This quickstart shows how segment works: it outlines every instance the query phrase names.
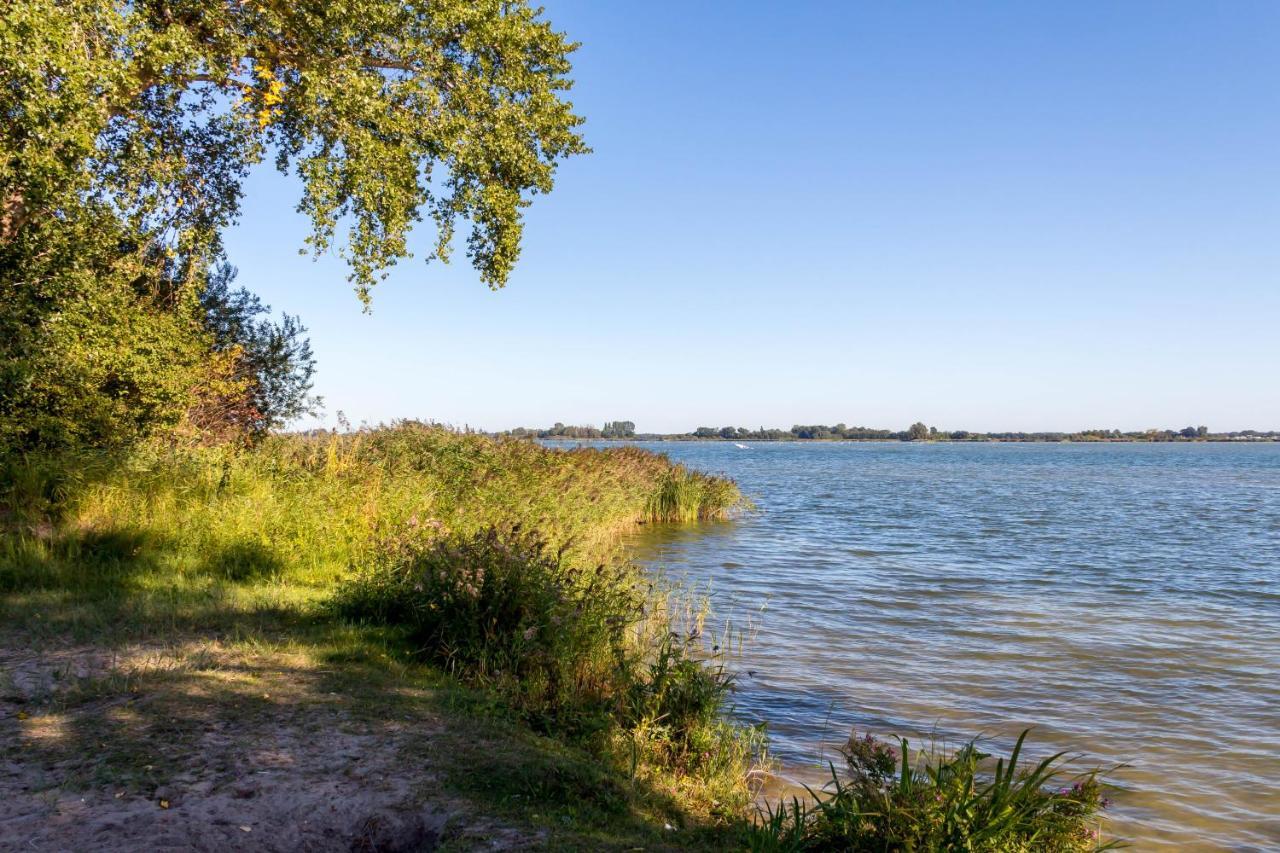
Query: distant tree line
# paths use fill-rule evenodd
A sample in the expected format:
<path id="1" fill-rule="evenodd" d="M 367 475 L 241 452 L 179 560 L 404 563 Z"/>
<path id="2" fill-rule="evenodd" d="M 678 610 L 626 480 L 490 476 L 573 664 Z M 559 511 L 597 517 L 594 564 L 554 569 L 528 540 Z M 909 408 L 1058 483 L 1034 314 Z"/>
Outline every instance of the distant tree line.
<path id="1" fill-rule="evenodd" d="M 568 425 L 558 422 L 546 429 L 521 427 L 497 434 L 514 437 L 543 438 L 604 439 L 626 439 L 636 437 L 635 424 L 630 421 L 611 421 L 604 424 L 602 428 L 590 426 L 578 426 Z"/>
<path id="2" fill-rule="evenodd" d="M 1179 429 L 1150 429 L 1139 431 L 1124 431 L 1117 429 L 1089 429 L 1073 432 L 976 432 L 964 430 L 944 431 L 919 421 L 902 430 L 879 429 L 863 426 L 850 427 L 842 423 L 831 425 L 794 425 L 790 429 L 700 426 L 688 433 L 637 433 L 632 421 L 610 421 L 600 427 L 555 425 L 550 428 L 519 428 L 499 433 L 505 436 L 550 439 L 722 440 L 743 441 L 845 440 L 987 442 L 995 441 L 1050 442 L 1174 442 L 1197 441 L 1280 441 L 1280 431 L 1245 430 L 1213 433 L 1205 426 L 1189 426 Z"/>

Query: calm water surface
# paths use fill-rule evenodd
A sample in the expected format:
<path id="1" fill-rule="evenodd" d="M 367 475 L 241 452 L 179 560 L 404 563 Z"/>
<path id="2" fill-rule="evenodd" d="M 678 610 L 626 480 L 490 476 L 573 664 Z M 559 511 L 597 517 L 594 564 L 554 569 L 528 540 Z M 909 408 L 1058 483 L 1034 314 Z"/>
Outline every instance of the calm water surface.
<path id="1" fill-rule="evenodd" d="M 710 590 L 718 613 L 755 628 L 735 667 L 742 673 L 736 703 L 742 717 L 768 720 L 773 746 L 791 779 L 821 782 L 820 768 L 852 726 L 884 735 L 935 735 L 953 742 L 981 732 L 1005 750 L 1021 728 L 1034 724 L 1038 748 L 1083 753 L 1087 764 L 1128 764 L 1110 777 L 1119 788 L 1108 829 L 1132 840 L 1136 849 L 1280 850 L 1280 445 L 1174 445 L 749 443 L 747 451 L 726 443 L 665 443 L 648 445 L 690 466 L 735 477 L 760 510 L 732 523 L 647 529 L 632 544 L 640 559 Z"/>

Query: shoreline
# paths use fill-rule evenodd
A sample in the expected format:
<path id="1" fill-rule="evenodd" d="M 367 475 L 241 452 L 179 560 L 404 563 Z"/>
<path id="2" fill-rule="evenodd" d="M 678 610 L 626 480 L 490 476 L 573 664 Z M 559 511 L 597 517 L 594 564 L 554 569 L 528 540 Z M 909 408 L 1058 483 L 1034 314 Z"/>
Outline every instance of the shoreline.
<path id="1" fill-rule="evenodd" d="M 955 444 L 962 445 L 985 444 L 1212 444 L 1261 444 L 1280 443 L 1280 437 L 1168 439 L 1066 439 L 1056 440 L 1042 439 L 931 439 L 909 440 L 890 438 L 759 438 L 738 438 L 684 437 L 641 435 L 624 438 L 587 437 L 581 438 L 557 436 L 507 436 L 503 434 L 491 434 L 505 438 L 518 438 L 546 442 L 568 443 L 601 442 L 623 444 L 668 442 L 673 443 L 721 443 L 734 444 L 743 442 L 777 444 L 925 444 Z"/>

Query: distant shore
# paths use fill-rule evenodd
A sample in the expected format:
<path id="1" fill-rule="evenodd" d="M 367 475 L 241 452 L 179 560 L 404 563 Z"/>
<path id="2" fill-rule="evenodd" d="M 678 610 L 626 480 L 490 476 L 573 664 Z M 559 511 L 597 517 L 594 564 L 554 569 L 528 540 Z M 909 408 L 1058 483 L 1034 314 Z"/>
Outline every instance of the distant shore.
<path id="1" fill-rule="evenodd" d="M 1280 430 L 1245 429 L 1226 431 L 1211 431 L 1203 425 L 1171 429 L 1128 430 L 1095 428 L 1070 431 L 995 431 L 947 430 L 917 422 L 902 430 L 835 424 L 794 425 L 788 429 L 760 427 L 756 429 L 730 425 L 721 427 L 701 426 L 687 432 L 677 433 L 640 432 L 633 421 L 609 421 L 600 426 L 555 424 L 550 427 L 523 427 L 485 434 L 496 437 L 578 440 L 682 441 L 728 441 L 732 442 L 799 441 L 1013 442 L 1064 443 L 1269 442 L 1280 441 Z"/>
<path id="2" fill-rule="evenodd" d="M 1071 438 L 1054 439 L 1044 438 L 973 438 L 961 439 L 943 438 L 921 439 L 877 438 L 728 438 L 681 435 L 638 434 L 627 437 L 518 436 L 550 441 L 577 442 L 585 441 L 630 442 L 689 442 L 734 443 L 749 441 L 755 443 L 919 443 L 990 444 L 1007 443 L 1113 444 L 1164 443 L 1193 444 L 1198 443 L 1280 443 L 1280 435 L 1241 437 L 1216 436 L 1201 438 L 1117 438 L 1095 439 Z M 508 433 L 495 433 L 500 436 L 508 436 Z"/>

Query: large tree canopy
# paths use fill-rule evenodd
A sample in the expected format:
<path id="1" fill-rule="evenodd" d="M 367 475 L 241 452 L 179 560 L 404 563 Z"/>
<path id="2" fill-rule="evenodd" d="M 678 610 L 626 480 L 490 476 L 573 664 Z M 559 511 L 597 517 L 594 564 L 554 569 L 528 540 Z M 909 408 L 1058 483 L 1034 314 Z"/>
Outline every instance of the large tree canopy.
<path id="1" fill-rule="evenodd" d="M 433 257 L 447 258 L 456 228 L 467 232 L 467 254 L 484 283 L 503 286 L 519 254 L 522 209 L 534 194 L 551 190 L 557 161 L 585 150 L 571 104 L 564 100 L 573 45 L 523 2 L 486 0 L 8 0 L 0 9 L 0 451 L 46 446 L 125 444 L 171 426 L 174 436 L 226 436 L 275 426 L 309 407 L 313 359 L 296 318 L 272 325 L 252 296 L 227 288 L 219 234 L 238 214 L 243 179 L 253 165 L 269 157 L 302 180 L 299 209 L 311 219 L 310 248 L 346 256 L 353 285 L 367 308 L 371 288 L 408 250 L 408 232 L 424 217 L 435 225 Z"/>
<path id="2" fill-rule="evenodd" d="M 564 100 L 573 45 L 523 2 L 481 0 L 11 0 L 0 19 L 0 246 L 32 238 L 95 205 L 115 212 L 137 233 L 178 259 L 204 255 L 238 210 L 241 181 L 251 165 L 272 153 L 280 169 L 296 171 L 304 185 L 299 207 L 314 223 L 309 243 L 318 252 L 332 247 L 340 226 L 348 238 L 338 242 L 362 300 L 387 268 L 408 254 L 405 238 L 416 221 L 428 215 L 436 227 L 434 256 L 447 256 L 457 222 L 469 220 L 468 255 L 486 284 L 503 286 L 519 253 L 522 208 L 533 194 L 551 190 L 556 160 L 585 150 L 571 104 Z"/>

